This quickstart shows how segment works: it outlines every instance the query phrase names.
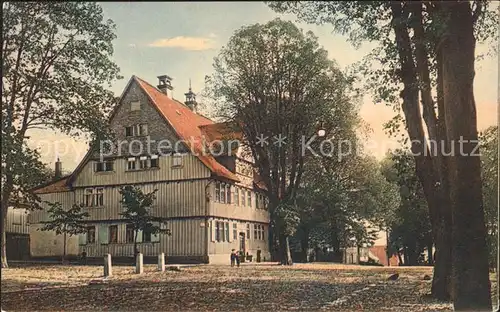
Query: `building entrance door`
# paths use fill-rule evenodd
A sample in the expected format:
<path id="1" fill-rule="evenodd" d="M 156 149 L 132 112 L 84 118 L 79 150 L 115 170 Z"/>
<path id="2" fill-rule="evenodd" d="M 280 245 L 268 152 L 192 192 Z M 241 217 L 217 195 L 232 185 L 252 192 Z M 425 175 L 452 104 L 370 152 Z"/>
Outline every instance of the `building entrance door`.
<path id="1" fill-rule="evenodd" d="M 245 234 L 244 232 L 240 232 L 239 236 L 240 240 L 239 245 L 239 251 L 245 252 Z"/>

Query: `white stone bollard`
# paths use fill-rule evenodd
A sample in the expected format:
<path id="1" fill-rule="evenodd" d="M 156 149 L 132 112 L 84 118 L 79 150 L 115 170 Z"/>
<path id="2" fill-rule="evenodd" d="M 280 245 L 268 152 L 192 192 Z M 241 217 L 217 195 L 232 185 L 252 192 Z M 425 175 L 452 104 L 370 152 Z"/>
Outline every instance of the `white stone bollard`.
<path id="1" fill-rule="evenodd" d="M 136 259 L 136 274 L 142 274 L 143 272 L 143 255 L 142 253 L 138 253 Z"/>
<path id="2" fill-rule="evenodd" d="M 110 254 L 106 254 L 104 257 L 104 277 L 107 277 L 112 276 L 112 267 L 111 256 Z"/>
<path id="3" fill-rule="evenodd" d="M 165 260 L 164 253 L 160 253 L 158 256 L 158 271 L 164 272 L 165 270 Z"/>

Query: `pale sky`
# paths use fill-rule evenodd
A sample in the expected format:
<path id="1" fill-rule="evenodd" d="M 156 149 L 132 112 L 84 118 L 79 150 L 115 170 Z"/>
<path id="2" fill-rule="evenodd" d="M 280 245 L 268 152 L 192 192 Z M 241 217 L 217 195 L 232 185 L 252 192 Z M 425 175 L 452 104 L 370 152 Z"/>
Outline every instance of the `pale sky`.
<path id="1" fill-rule="evenodd" d="M 260 2 L 101 2 L 106 18 L 110 18 L 117 24 L 114 60 L 120 67 L 123 79 L 114 83 L 112 89 L 118 97 L 132 75 L 136 75 L 156 86 L 158 75 L 167 74 L 173 78 L 173 97 L 182 101 L 191 78 L 193 91 L 197 93 L 204 87 L 204 76 L 213 73 L 213 59 L 235 30 L 243 26 L 258 23 L 265 23 L 277 17 L 296 22 L 296 16 L 277 14 Z M 497 123 L 498 56 L 484 59 L 476 65 L 475 92 L 479 130 Z M 31 147 L 39 146 L 43 161 L 52 166 L 57 154 L 59 154 L 65 171 L 69 171 L 74 169 L 85 154 L 88 144 L 81 140 L 76 140 L 51 131 L 34 130 L 31 134 Z M 319 26 L 295 23 L 305 31 L 311 30 L 319 39 L 320 44 L 329 52 L 329 57 L 337 62 L 342 69 L 358 61 L 370 51 L 370 47 L 364 46 L 357 50 L 341 36 L 332 33 L 332 25 Z M 394 147 L 394 142 L 385 133 L 382 125 L 394 116 L 392 109 L 381 104 L 375 105 L 369 96 L 365 96 L 360 114 L 373 130 L 370 137 L 373 142 L 369 152 L 378 158 L 382 158 L 387 149 Z M 484 51 L 486 47 L 478 46 L 478 52 Z"/>

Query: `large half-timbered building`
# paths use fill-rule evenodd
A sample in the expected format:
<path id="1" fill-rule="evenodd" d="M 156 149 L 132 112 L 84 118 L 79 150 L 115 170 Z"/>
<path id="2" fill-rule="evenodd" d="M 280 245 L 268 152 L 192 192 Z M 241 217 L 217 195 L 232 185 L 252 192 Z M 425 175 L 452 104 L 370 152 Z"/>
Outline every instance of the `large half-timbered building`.
<path id="1" fill-rule="evenodd" d="M 268 236 L 269 214 L 265 207 L 267 202 L 250 158 L 242 150 L 242 146 L 237 147 L 233 154 L 223 153 L 219 156 L 206 151 L 206 142 L 221 138 L 218 130 L 224 124 L 218 124 L 198 113 L 195 95 L 189 89 L 184 104 L 174 99 L 168 94 L 171 89 L 170 78 L 166 76 L 159 76 L 159 85 L 155 87 L 134 75 L 128 83 L 110 119 L 110 127 L 114 134 L 113 143 L 108 142 L 107 148 L 92 147 L 72 174 L 34 190 L 43 201 L 60 202 L 65 208 L 80 203 L 91 216 L 86 221 L 87 233 L 67 239 L 67 251 L 69 255 L 77 255 L 85 251 L 88 257 L 100 257 L 108 253 L 115 257 L 133 257 L 134 232 L 120 214 L 123 210 L 119 190 L 123 185 L 137 185 L 147 192 L 157 189 L 156 199 L 151 213 L 165 220 L 172 235 L 138 232 L 139 250 L 146 256 L 154 256 L 164 252 L 170 261 L 189 261 L 210 263 L 227 262 L 232 249 L 255 255 L 259 249 L 263 259 L 269 259 Z M 31 256 L 36 258 L 59 256 L 63 251 L 62 235 L 40 231 L 41 222 L 49 219 L 48 212 L 44 209 L 30 213 Z"/>

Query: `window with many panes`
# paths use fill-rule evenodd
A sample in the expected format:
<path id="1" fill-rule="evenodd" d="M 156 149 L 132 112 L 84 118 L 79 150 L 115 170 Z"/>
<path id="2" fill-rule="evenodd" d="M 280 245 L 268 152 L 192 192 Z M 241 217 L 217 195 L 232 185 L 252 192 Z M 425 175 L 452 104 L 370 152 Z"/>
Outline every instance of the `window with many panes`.
<path id="1" fill-rule="evenodd" d="M 110 225 L 108 229 L 108 242 L 109 244 L 113 243 L 117 243 L 118 241 L 118 225 Z"/>
<path id="2" fill-rule="evenodd" d="M 128 158 L 127 161 L 127 170 L 135 170 L 136 168 L 136 158 Z"/>
<path id="3" fill-rule="evenodd" d="M 143 231 L 143 235 L 142 239 L 143 238 L 142 242 L 151 242 L 152 240 L 152 235 L 151 231 L 147 230 L 145 230 Z"/>
<path id="4" fill-rule="evenodd" d="M 225 184 L 221 183 L 220 190 L 220 201 L 221 203 L 225 203 L 226 201 L 226 196 L 225 192 L 226 192 Z"/>
<path id="5" fill-rule="evenodd" d="M 177 153 L 173 155 L 172 166 L 174 167 L 178 167 L 182 166 L 182 154 Z"/>
<path id="6" fill-rule="evenodd" d="M 241 191 L 241 204 L 244 208 L 246 206 L 245 201 L 246 192 L 243 188 Z"/>
<path id="7" fill-rule="evenodd" d="M 258 231 L 259 233 L 258 229 L 258 225 L 256 224 L 254 224 L 254 239 L 258 239 Z"/>
<path id="8" fill-rule="evenodd" d="M 231 185 L 220 182 L 216 182 L 215 187 L 215 200 L 216 202 L 225 203 L 231 203 Z"/>
<path id="9" fill-rule="evenodd" d="M 148 167 L 148 157 L 146 156 L 141 156 L 139 159 L 139 169 L 147 169 Z"/>
<path id="10" fill-rule="evenodd" d="M 104 189 L 102 188 L 86 188 L 84 192 L 83 206 L 88 207 L 100 207 L 104 205 Z"/>
<path id="11" fill-rule="evenodd" d="M 94 226 L 87 226 L 87 244 L 92 244 L 96 242 L 96 227 Z"/>
<path id="12" fill-rule="evenodd" d="M 247 227 L 246 231 L 247 239 L 250 239 L 251 229 L 250 230 L 250 225 L 248 222 L 246 226 L 247 226 Z"/>
<path id="13" fill-rule="evenodd" d="M 251 191 L 247 191 L 247 205 L 250 207 L 252 207 L 252 196 Z"/>
<path id="14" fill-rule="evenodd" d="M 126 227 L 126 243 L 134 243 L 135 238 L 135 234 L 134 227 L 132 224 L 127 224 Z"/>
<path id="15" fill-rule="evenodd" d="M 105 161 L 101 162 L 95 162 L 94 165 L 94 171 L 97 172 L 106 172 L 113 171 L 113 161 Z"/>
<path id="16" fill-rule="evenodd" d="M 225 236 L 227 242 L 231 241 L 230 240 L 230 226 L 229 222 L 226 222 L 225 225 L 225 234 L 226 238 Z"/>
<path id="17" fill-rule="evenodd" d="M 215 223 L 215 240 L 218 242 L 222 241 L 221 240 L 221 238 L 220 223 L 221 222 L 217 221 Z"/>
<path id="18" fill-rule="evenodd" d="M 148 129 L 147 124 L 137 124 L 131 126 L 125 127 L 125 134 L 127 137 L 136 136 L 146 136 L 148 133 Z"/>
<path id="19" fill-rule="evenodd" d="M 150 168 L 158 168 L 159 166 L 159 164 L 158 155 L 151 155 L 150 159 L 149 157 L 149 161 L 150 163 L 149 164 Z"/>
<path id="20" fill-rule="evenodd" d="M 102 188 L 96 188 L 95 198 L 96 206 L 100 207 L 104 205 L 104 191 L 103 193 L 104 189 Z"/>
<path id="21" fill-rule="evenodd" d="M 235 187 L 235 192 L 234 196 L 235 204 L 237 206 L 241 205 L 238 203 L 240 203 L 239 192 L 239 188 L 237 187 Z"/>
<path id="22" fill-rule="evenodd" d="M 86 207 L 90 207 L 94 206 L 93 202 L 94 198 L 93 193 L 94 189 L 92 188 L 86 188 L 84 192 L 84 201 L 83 205 Z"/>
<path id="23" fill-rule="evenodd" d="M 222 242 L 225 242 L 226 241 L 226 237 L 225 232 L 224 222 L 219 222 L 220 237 Z"/>
<path id="24" fill-rule="evenodd" d="M 237 229 L 237 223 L 233 223 L 233 240 L 235 240 L 236 242 L 237 238 L 237 234 L 238 236 Z"/>
<path id="25" fill-rule="evenodd" d="M 231 202 L 231 185 L 227 184 L 226 185 L 226 203 L 230 204 Z"/>
<path id="26" fill-rule="evenodd" d="M 215 190 L 215 200 L 216 202 L 220 202 L 220 193 L 221 183 L 217 182 L 216 181 Z"/>

